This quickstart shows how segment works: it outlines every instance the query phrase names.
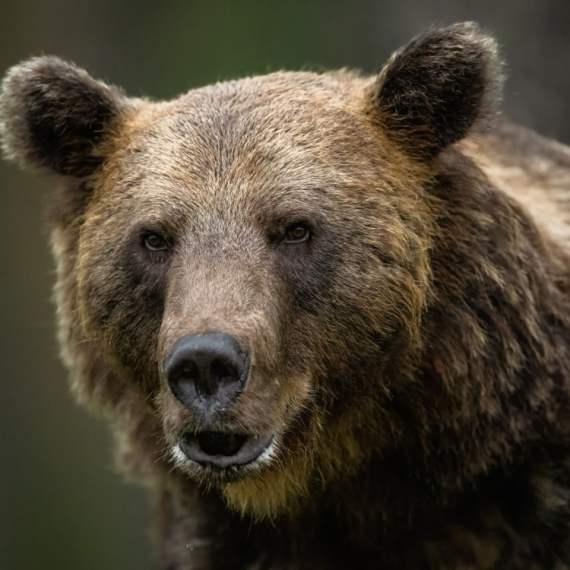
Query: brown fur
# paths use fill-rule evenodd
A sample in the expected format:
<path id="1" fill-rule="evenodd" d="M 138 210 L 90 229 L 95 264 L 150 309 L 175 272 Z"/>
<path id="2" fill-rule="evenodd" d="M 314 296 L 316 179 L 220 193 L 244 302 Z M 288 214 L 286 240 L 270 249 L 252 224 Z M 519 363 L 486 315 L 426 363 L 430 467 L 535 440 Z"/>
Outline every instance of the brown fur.
<path id="1" fill-rule="evenodd" d="M 494 42 L 468 23 L 428 32 L 395 54 L 377 79 L 350 73 L 278 73 L 197 89 L 170 103 L 134 100 L 56 58 L 39 58 L 15 67 L 6 78 L 0 103 L 0 121 L 6 155 L 29 165 L 45 166 L 67 175 L 54 202 L 52 241 L 58 269 L 56 290 L 62 347 L 79 399 L 107 413 L 117 425 L 124 470 L 151 483 L 159 495 L 158 531 L 162 544 L 160 568 L 410 568 L 465 569 L 570 567 L 569 525 L 570 294 L 567 210 L 557 205 L 570 175 L 569 150 L 505 123 L 482 135 L 501 81 Z M 200 431 L 200 421 L 173 396 L 161 371 L 166 355 L 184 334 L 223 330 L 237 339 L 251 357 L 251 372 L 241 396 L 221 414 L 219 430 L 276 437 L 272 456 L 235 473 L 203 469 L 172 452 L 185 432 Z M 296 245 L 283 242 L 285 228 L 299 221 L 312 228 L 311 240 Z M 155 253 L 144 249 L 142 240 L 149 231 L 162 235 L 168 248 Z M 556 227 L 549 228 L 548 215 L 556 215 Z"/>

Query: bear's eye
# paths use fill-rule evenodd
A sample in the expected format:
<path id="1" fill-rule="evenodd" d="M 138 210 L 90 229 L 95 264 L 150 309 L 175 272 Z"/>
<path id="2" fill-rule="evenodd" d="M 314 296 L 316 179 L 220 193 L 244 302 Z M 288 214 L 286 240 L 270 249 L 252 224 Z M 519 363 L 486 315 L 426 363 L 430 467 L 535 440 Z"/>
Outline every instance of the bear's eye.
<path id="1" fill-rule="evenodd" d="M 308 226 L 302 223 L 295 223 L 286 228 L 285 233 L 285 243 L 298 243 L 307 241 L 310 238 L 311 234 L 310 230 Z"/>
<path id="2" fill-rule="evenodd" d="M 144 236 L 143 241 L 145 248 L 151 251 L 163 251 L 167 249 L 167 244 L 165 239 L 159 235 L 155 233 L 149 233 Z"/>

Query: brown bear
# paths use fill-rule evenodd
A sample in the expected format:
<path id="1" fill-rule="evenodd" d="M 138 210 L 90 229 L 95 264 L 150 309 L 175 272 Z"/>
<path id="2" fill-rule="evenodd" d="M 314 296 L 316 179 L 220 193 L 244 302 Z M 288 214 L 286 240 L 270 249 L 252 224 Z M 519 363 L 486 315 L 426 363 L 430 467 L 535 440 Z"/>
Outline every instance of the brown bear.
<path id="1" fill-rule="evenodd" d="M 157 492 L 160 569 L 557 569 L 570 568 L 570 149 L 498 119 L 491 128 L 502 79 L 495 44 L 472 23 L 429 30 L 395 53 L 377 77 L 350 72 L 281 72 L 203 87 L 167 103 L 136 99 L 55 57 L 37 57 L 10 69 L 3 85 L 0 116 L 5 155 L 25 166 L 43 167 L 62 175 L 51 213 L 53 249 L 57 264 L 56 294 L 63 356 L 71 371 L 73 388 L 80 400 L 106 413 L 115 423 L 124 470 L 149 482 Z"/>

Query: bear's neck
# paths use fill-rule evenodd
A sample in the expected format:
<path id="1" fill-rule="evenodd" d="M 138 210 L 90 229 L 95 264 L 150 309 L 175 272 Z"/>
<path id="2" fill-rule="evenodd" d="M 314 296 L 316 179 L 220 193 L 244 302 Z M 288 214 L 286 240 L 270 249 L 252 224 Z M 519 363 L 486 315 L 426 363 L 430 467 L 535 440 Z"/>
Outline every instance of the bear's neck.
<path id="1" fill-rule="evenodd" d="M 422 321 L 420 347 L 400 352 L 382 373 L 390 375 L 391 399 L 383 402 L 382 420 L 392 432 L 401 434 L 391 450 L 378 453 L 377 487 L 385 486 L 386 512 L 411 521 L 420 504 L 429 510 L 452 508 L 476 488 L 481 489 L 492 479 L 496 487 L 525 471 L 525 465 L 548 463 L 550 457 L 561 453 L 557 442 L 564 440 L 570 428 L 570 255 L 539 232 L 529 215 L 517 202 L 490 186 L 486 178 L 470 160 L 452 151 L 441 158 L 441 171 L 428 195 L 438 222 L 433 231 L 431 254 L 433 292 Z"/>
<path id="2" fill-rule="evenodd" d="M 439 206 L 438 223 L 431 258 L 434 285 L 433 296 L 422 326 L 422 346 L 417 377 L 422 398 L 414 402 L 415 418 L 430 417 L 429 424 L 417 418 L 424 461 L 429 465 L 439 464 L 434 482 L 446 488 L 460 487 L 499 467 L 519 461 L 545 438 L 552 442 L 553 430 L 566 428 L 561 423 L 570 407 L 570 281 L 568 274 L 570 256 L 540 233 L 527 212 L 517 203 L 489 185 L 483 175 L 462 156 L 451 154 L 442 161 L 445 168 L 433 190 L 434 207 Z"/>

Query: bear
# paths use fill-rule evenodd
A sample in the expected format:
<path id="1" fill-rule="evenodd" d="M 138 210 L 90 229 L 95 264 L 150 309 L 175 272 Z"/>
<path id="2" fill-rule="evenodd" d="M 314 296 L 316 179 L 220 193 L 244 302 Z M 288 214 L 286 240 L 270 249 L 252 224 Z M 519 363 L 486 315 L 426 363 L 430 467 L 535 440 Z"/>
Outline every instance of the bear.
<path id="1" fill-rule="evenodd" d="M 149 485 L 155 495 L 159 569 L 168 570 L 211 569 L 570 569 L 570 234 L 569 211 L 570 149 L 509 122 L 498 113 L 503 75 L 495 41 L 472 22 L 431 28 L 394 53 L 378 75 L 352 71 L 278 72 L 205 86 L 167 102 L 133 98 L 57 57 L 41 56 L 12 67 L 1 86 L 0 121 L 4 155 L 22 165 L 56 173 L 59 182 L 50 203 L 51 241 L 57 269 L 55 292 L 62 353 L 77 400 L 109 418 L 117 435 L 119 461 L 127 474 Z"/>

